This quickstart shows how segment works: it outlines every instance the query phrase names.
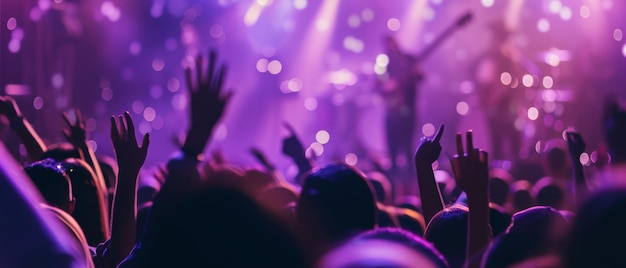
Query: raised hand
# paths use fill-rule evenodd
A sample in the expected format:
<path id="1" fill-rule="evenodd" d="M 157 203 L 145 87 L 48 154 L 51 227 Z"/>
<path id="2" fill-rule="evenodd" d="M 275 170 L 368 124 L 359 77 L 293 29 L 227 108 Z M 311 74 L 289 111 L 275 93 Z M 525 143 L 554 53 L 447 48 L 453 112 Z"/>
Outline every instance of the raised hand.
<path id="1" fill-rule="evenodd" d="M 415 154 L 415 161 L 416 165 L 425 164 L 431 164 L 435 162 L 439 158 L 442 148 L 440 144 L 440 140 L 442 136 L 444 130 L 444 126 L 442 123 L 439 128 L 435 134 L 434 138 L 425 138 L 427 137 L 422 138 Z"/>
<path id="2" fill-rule="evenodd" d="M 275 169 L 274 165 L 268 160 L 266 155 L 259 149 L 255 147 L 254 147 L 249 150 L 254 157 L 267 171 L 271 171 Z"/>
<path id="3" fill-rule="evenodd" d="M 9 96 L 0 96 L 0 115 L 3 115 L 7 117 L 10 121 L 12 120 L 21 118 L 22 116 L 21 112 L 17 104 L 13 98 Z"/>
<path id="4" fill-rule="evenodd" d="M 301 142 L 297 136 L 292 126 L 285 122 L 284 124 L 285 128 L 289 131 L 289 136 L 283 139 L 282 144 L 282 152 L 286 155 L 294 159 L 304 157 L 305 155 L 305 151 L 303 146 Z"/>
<path id="5" fill-rule="evenodd" d="M 440 140 L 443 134 L 444 126 L 442 123 L 437 131 L 433 139 L 424 137 L 421 141 L 415 153 L 414 159 L 419 190 L 423 213 L 426 222 L 428 223 L 436 213 L 443 209 L 443 202 L 434 175 L 432 168 L 432 164 L 439 158 L 441 150 Z"/>
<path id="6" fill-rule="evenodd" d="M 569 152 L 572 159 L 579 162 L 579 158 L 581 154 L 585 151 L 586 145 L 581 135 L 577 132 L 571 131 L 566 131 L 566 136 Z"/>
<path id="7" fill-rule="evenodd" d="M 301 142 L 296 135 L 295 131 L 291 125 L 285 122 L 284 124 L 285 128 L 289 131 L 289 136 L 283 139 L 282 144 L 282 152 L 286 155 L 293 159 L 296 164 L 298 168 L 298 174 L 295 181 L 298 184 L 302 182 L 300 180 L 304 174 L 312 169 L 312 165 L 306 157 L 304 148 Z"/>
<path id="8" fill-rule="evenodd" d="M 135 127 L 129 112 L 125 112 L 123 116 L 118 116 L 119 126 L 114 115 L 111 118 L 111 138 L 118 163 L 119 169 L 114 199 L 113 202 L 110 245 L 108 253 L 114 267 L 118 264 L 129 254 L 135 244 L 136 230 L 136 192 L 138 176 L 140 170 L 146 159 L 149 142 L 149 132 L 143 136 L 141 147 L 138 144 L 135 137 Z"/>
<path id="9" fill-rule="evenodd" d="M 575 183 L 575 191 L 571 198 L 573 198 L 572 202 L 576 207 L 586 198 L 587 194 L 587 189 L 585 176 L 580 158 L 581 154 L 585 151 L 586 145 L 582 137 L 579 133 L 572 131 L 567 131 L 566 136 L 570 158 L 572 162 L 573 172 Z"/>
<path id="10" fill-rule="evenodd" d="M 77 148 L 84 144 L 87 139 L 87 132 L 85 128 L 85 125 L 82 114 L 79 109 L 75 109 L 75 119 L 74 124 L 71 123 L 66 112 L 62 112 L 62 117 L 68 128 L 63 130 L 63 134 L 68 141 Z"/>
<path id="11" fill-rule="evenodd" d="M 204 150 L 212 131 L 217 123 L 222 117 L 228 103 L 232 96 L 232 92 L 223 93 L 224 79 L 227 70 L 225 65 L 221 65 L 216 69 L 217 54 L 212 50 L 209 54 L 208 70 L 203 75 L 203 56 L 198 56 L 196 60 L 195 73 L 195 79 L 192 78 L 192 71 L 189 67 L 185 69 L 186 81 L 190 99 L 190 128 L 187 134 L 183 147 L 183 152 L 199 155 Z"/>
<path id="12" fill-rule="evenodd" d="M 479 255 L 489 243 L 491 236 L 491 230 L 489 224 L 488 179 L 489 181 L 488 162 L 488 155 L 486 152 L 473 147 L 472 131 L 468 130 L 466 134 L 466 145 L 464 149 L 461 133 L 456 134 L 456 140 L 457 154 L 451 160 L 456 182 L 459 187 L 466 193 L 469 209 L 468 232 L 467 267 L 479 267 L 479 262 L 480 258 L 475 257 Z"/>
<path id="13" fill-rule="evenodd" d="M 125 112 L 124 116 L 118 115 L 119 127 L 114 116 L 111 117 L 111 137 L 119 167 L 119 173 L 125 172 L 137 175 L 139 172 L 146 159 L 149 141 L 149 133 L 146 133 L 143 137 L 141 146 L 138 145 L 135 136 L 135 127 L 129 112 Z"/>
<path id="14" fill-rule="evenodd" d="M 469 195 L 478 192 L 478 193 L 487 192 L 488 178 L 488 153 L 473 147 L 472 131 L 468 130 L 466 134 L 466 142 L 465 151 L 463 145 L 462 136 L 459 132 L 456 136 L 456 141 L 457 153 L 451 160 L 456 183 L 464 191 Z"/>

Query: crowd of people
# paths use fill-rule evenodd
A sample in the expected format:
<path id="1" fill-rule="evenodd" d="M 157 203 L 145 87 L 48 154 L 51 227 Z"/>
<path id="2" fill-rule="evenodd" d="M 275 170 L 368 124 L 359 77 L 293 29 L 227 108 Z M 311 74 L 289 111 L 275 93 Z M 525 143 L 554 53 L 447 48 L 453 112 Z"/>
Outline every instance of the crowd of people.
<path id="1" fill-rule="evenodd" d="M 473 131 L 456 134 L 456 154 L 450 158 L 454 180 L 445 185 L 435 179 L 433 163 L 439 159 L 442 148 L 440 142 L 446 126 L 441 125 L 435 135 L 420 140 L 413 156 L 418 193 L 413 199 L 398 199 L 390 176 L 379 170 L 360 170 L 343 162 L 316 167 L 308 158 L 294 130 L 283 141 L 282 152 L 291 158 L 299 169 L 297 178 L 288 179 L 258 150 L 253 151 L 263 168 L 237 167 L 216 156 L 202 157 L 215 127 L 226 112 L 233 92 L 225 92 L 226 66 L 217 62 L 217 53 L 211 51 L 208 58 L 198 57 L 195 66 L 185 70 L 190 105 L 187 135 L 179 151 L 150 176 L 139 176 L 151 146 L 149 133 L 138 139 L 132 116 L 127 112 L 111 118 L 111 141 L 115 150 L 115 158 L 95 154 L 86 142 L 88 135 L 82 115 L 77 111 L 74 117 L 64 114 L 66 143 L 45 144 L 10 96 L 0 96 L 0 113 L 23 144 L 30 162 L 23 167 L 3 147 L 0 174 L 0 215 L 0 266 L 13 267 L 393 267 L 618 267 L 623 265 L 621 243 L 626 240 L 626 140 L 626 109 L 615 100 L 606 104 L 603 121 L 607 155 L 602 169 L 594 173 L 587 172 L 579 159 L 586 147 L 582 136 L 575 132 L 568 132 L 565 140 L 557 139 L 544 150 L 545 177 L 533 184 L 513 177 L 504 170 L 490 168 L 489 153 L 473 146 Z"/>

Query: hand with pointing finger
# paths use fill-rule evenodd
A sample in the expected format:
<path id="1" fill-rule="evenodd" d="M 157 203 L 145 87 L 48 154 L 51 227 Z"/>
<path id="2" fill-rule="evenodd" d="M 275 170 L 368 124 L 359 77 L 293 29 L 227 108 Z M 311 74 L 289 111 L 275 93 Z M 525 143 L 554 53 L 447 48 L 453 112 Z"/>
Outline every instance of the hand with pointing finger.
<path id="1" fill-rule="evenodd" d="M 442 148 L 440 144 L 440 140 L 443 134 L 444 129 L 444 125 L 442 123 L 439 128 L 435 134 L 434 138 L 425 138 L 427 137 L 422 138 L 415 154 L 415 164 L 419 166 L 420 165 L 430 165 L 436 161 L 439 158 Z"/>

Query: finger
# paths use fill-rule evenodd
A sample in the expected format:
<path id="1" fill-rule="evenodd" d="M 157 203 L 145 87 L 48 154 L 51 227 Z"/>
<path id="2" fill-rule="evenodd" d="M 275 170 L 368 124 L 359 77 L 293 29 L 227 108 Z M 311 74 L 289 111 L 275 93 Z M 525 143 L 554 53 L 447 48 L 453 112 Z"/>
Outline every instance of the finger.
<path id="1" fill-rule="evenodd" d="M 291 136 L 295 136 L 295 132 L 293 128 L 289 123 L 285 122 L 283 122 L 283 126 L 289 131 L 290 135 Z"/>
<path id="2" fill-rule="evenodd" d="M 213 50 L 212 49 L 209 53 L 209 62 L 207 72 L 207 81 L 208 85 L 211 85 L 213 83 L 215 68 L 216 61 L 217 57 L 217 53 Z"/>
<path id="3" fill-rule="evenodd" d="M 464 154 L 462 138 L 462 134 L 461 133 L 457 133 L 456 136 L 456 141 L 457 155 L 460 157 L 462 157 Z"/>
<path id="4" fill-rule="evenodd" d="M 66 139 L 66 140 L 70 141 L 71 139 L 71 138 L 70 134 L 68 130 L 63 130 L 62 133 Z"/>
<path id="5" fill-rule="evenodd" d="M 185 68 L 185 78 L 187 86 L 187 89 L 189 93 L 193 93 L 193 89 L 191 73 L 191 69 L 189 68 Z"/>
<path id="6" fill-rule="evenodd" d="M 224 79 L 228 69 L 226 65 L 222 65 L 219 70 L 217 76 L 214 87 L 216 95 L 217 94 L 219 94 L 223 86 Z"/>
<path id="7" fill-rule="evenodd" d="M 441 124 L 438 129 L 435 135 L 434 141 L 435 143 L 439 143 L 440 140 L 442 136 L 444 130 L 444 126 L 445 125 Z"/>
<path id="8" fill-rule="evenodd" d="M 196 71 L 196 75 L 197 85 L 199 89 L 201 89 L 203 84 L 202 71 L 202 69 L 203 59 L 201 55 L 198 55 L 196 58 L 196 68 L 195 66 Z"/>
<path id="9" fill-rule="evenodd" d="M 480 162 L 484 163 L 488 163 L 488 153 L 486 151 L 482 150 L 479 151 L 479 156 Z"/>
<path id="10" fill-rule="evenodd" d="M 473 143 L 472 130 L 468 130 L 466 134 L 466 147 L 468 155 L 472 152 L 474 151 Z"/>
<path id="11" fill-rule="evenodd" d="M 114 144 L 116 144 L 119 139 L 119 130 L 117 129 L 117 125 L 115 120 L 115 116 L 111 116 L 110 121 L 111 125 L 111 129 L 110 132 L 111 138 Z"/>
<path id="12" fill-rule="evenodd" d="M 75 124 L 79 126 L 82 125 L 83 121 L 83 117 L 81 112 L 80 109 L 76 108 L 75 111 L 76 121 L 75 119 Z"/>
<path id="13" fill-rule="evenodd" d="M 124 140 L 127 139 L 127 128 L 125 124 L 124 119 L 122 115 L 120 115 L 119 114 L 118 119 L 120 126 L 119 130 L 120 132 L 120 138 Z"/>
<path id="14" fill-rule="evenodd" d="M 128 130 L 128 135 L 131 139 L 135 140 L 135 131 L 134 124 L 131 117 L 129 112 L 127 110 L 124 114 L 124 115 L 126 119 Z"/>
<path id="15" fill-rule="evenodd" d="M 147 152 L 147 149 L 149 145 L 150 133 L 146 133 L 143 137 L 142 144 L 140 148 L 145 151 Z"/>
<path id="16" fill-rule="evenodd" d="M 68 117 L 66 112 L 62 112 L 62 117 L 64 121 L 67 125 L 67 126 L 71 127 L 72 125 Z"/>

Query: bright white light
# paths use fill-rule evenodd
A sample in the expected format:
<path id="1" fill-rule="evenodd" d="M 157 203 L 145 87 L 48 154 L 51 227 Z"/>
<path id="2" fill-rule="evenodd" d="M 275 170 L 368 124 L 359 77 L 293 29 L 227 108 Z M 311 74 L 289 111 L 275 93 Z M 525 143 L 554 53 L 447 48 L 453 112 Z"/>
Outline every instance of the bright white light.
<path id="1" fill-rule="evenodd" d="M 556 92 L 553 90 L 544 90 L 542 94 L 542 99 L 547 102 L 554 102 L 556 99 Z"/>
<path id="2" fill-rule="evenodd" d="M 356 165 L 358 161 L 358 157 L 353 153 L 347 153 L 344 158 L 344 162 L 349 165 L 352 166 Z"/>
<path id="3" fill-rule="evenodd" d="M 364 47 L 364 45 L 363 41 L 352 36 L 348 36 L 344 38 L 343 45 L 346 50 L 351 51 L 355 53 L 359 53 L 363 51 Z"/>
<path id="4" fill-rule="evenodd" d="M 348 25 L 352 28 L 356 28 L 360 26 L 361 22 L 361 20 L 359 16 L 353 14 L 348 17 Z"/>
<path id="5" fill-rule="evenodd" d="M 316 99 L 312 97 L 309 97 L 305 99 L 304 105 L 307 110 L 312 111 L 316 110 L 318 105 L 318 103 Z"/>
<path id="6" fill-rule="evenodd" d="M 528 110 L 527 115 L 529 119 L 534 121 L 535 120 L 538 118 L 539 114 L 539 112 L 537 108 L 535 107 L 530 107 Z"/>
<path id="7" fill-rule="evenodd" d="M 398 31 L 400 29 L 401 25 L 400 21 L 396 18 L 390 18 L 387 22 L 387 26 L 389 30 L 394 31 Z"/>
<path id="8" fill-rule="evenodd" d="M 322 144 L 315 142 L 313 142 L 309 147 L 313 152 L 316 156 L 321 156 L 324 152 L 324 146 Z"/>
<path id="9" fill-rule="evenodd" d="M 625 58 L 626 56 L 626 44 L 624 44 L 624 46 L 622 48 L 622 53 L 624 56 Z"/>
<path id="10" fill-rule="evenodd" d="M 548 20 L 544 18 L 543 18 L 538 21 L 537 26 L 538 30 L 543 33 L 548 32 L 550 28 L 550 24 Z"/>
<path id="11" fill-rule="evenodd" d="M 580 163 L 585 166 L 588 166 L 590 163 L 590 158 L 588 154 L 584 152 L 580 155 L 579 159 Z"/>
<path id="12" fill-rule="evenodd" d="M 297 10 L 302 10 L 306 8 L 307 6 L 307 0 L 294 0 L 294 8 L 299 9 Z"/>
<path id="13" fill-rule="evenodd" d="M 508 85 L 512 82 L 512 78 L 511 74 L 507 72 L 502 72 L 500 76 L 500 80 L 503 85 Z"/>
<path id="14" fill-rule="evenodd" d="M 321 144 L 326 144 L 329 142 L 330 138 L 330 137 L 329 133 L 325 130 L 319 130 L 316 134 L 316 141 Z"/>
<path id="15" fill-rule="evenodd" d="M 257 61 L 256 66 L 257 71 L 264 73 L 268 71 L 268 65 L 269 61 L 267 59 L 263 58 L 262 58 Z"/>
<path id="16" fill-rule="evenodd" d="M 469 111 L 469 106 L 467 102 L 461 101 L 462 102 L 458 102 L 456 106 L 456 110 L 459 115 L 466 115 Z"/>
<path id="17" fill-rule="evenodd" d="M 563 7 L 561 10 L 559 16 L 560 14 L 561 19 L 566 21 L 571 19 L 572 15 L 572 10 L 568 7 Z"/>
<path id="18" fill-rule="evenodd" d="M 386 67 L 388 65 L 389 61 L 389 57 L 385 54 L 378 54 L 376 58 L 376 65 L 383 66 L 381 67 Z"/>
<path id="19" fill-rule="evenodd" d="M 8 19 L 7 22 L 6 26 L 8 30 L 14 30 L 17 26 L 17 22 L 16 18 L 12 17 Z"/>
<path id="20" fill-rule="evenodd" d="M 150 107 L 146 107 L 143 112 L 143 116 L 146 121 L 150 122 L 154 120 L 156 116 L 156 112 L 154 108 Z"/>
<path id="21" fill-rule="evenodd" d="M 302 88 L 302 82 L 300 79 L 294 78 L 292 79 L 290 79 L 287 83 L 287 87 L 290 92 L 297 92 L 301 90 Z"/>
<path id="22" fill-rule="evenodd" d="M 259 16 L 260 18 L 261 13 L 265 7 L 261 5 L 256 2 L 254 2 L 248 9 L 245 14 L 244 17 L 244 24 L 247 26 L 252 26 L 257 23 Z"/>
<path id="23" fill-rule="evenodd" d="M 365 8 L 361 13 L 361 18 L 365 21 L 367 22 L 373 20 L 374 16 L 374 12 L 370 9 Z"/>
<path id="24" fill-rule="evenodd" d="M 549 4 L 549 9 L 551 13 L 555 14 L 559 13 L 562 7 L 562 3 L 558 0 L 552 0 Z"/>
<path id="25" fill-rule="evenodd" d="M 522 79 L 523 85 L 526 87 L 530 87 L 534 84 L 534 80 L 532 76 L 529 74 L 525 74 Z"/>
<path id="26" fill-rule="evenodd" d="M 544 88 L 549 89 L 553 87 L 553 85 L 554 81 L 553 81 L 552 77 L 548 76 L 545 76 L 543 79 L 542 83 Z"/>
<path id="27" fill-rule="evenodd" d="M 115 6 L 116 5 L 109 1 L 105 1 L 101 3 L 100 11 L 102 15 L 103 15 L 111 21 L 114 22 L 119 20 L 121 16 L 121 12 L 120 9 Z"/>
<path id="28" fill-rule="evenodd" d="M 271 5 L 274 2 L 271 0 L 256 0 L 256 1 L 259 5 L 264 6 L 266 7 Z"/>
<path id="29" fill-rule="evenodd" d="M 425 123 L 422 128 L 422 132 L 424 136 L 429 137 L 434 135 L 436 130 L 434 125 L 430 123 Z"/>
<path id="30" fill-rule="evenodd" d="M 315 25 L 318 31 L 323 32 L 324 32 L 330 29 L 330 25 L 331 27 L 329 20 L 323 18 L 319 18 L 315 23 Z"/>
<path id="31" fill-rule="evenodd" d="M 267 66 L 268 72 L 275 75 L 281 72 L 282 70 L 282 65 L 280 61 L 276 60 L 273 60 L 269 62 Z"/>
<path id="32" fill-rule="evenodd" d="M 481 4 L 485 7 L 488 8 L 493 6 L 494 2 L 494 0 L 481 0 Z"/>

